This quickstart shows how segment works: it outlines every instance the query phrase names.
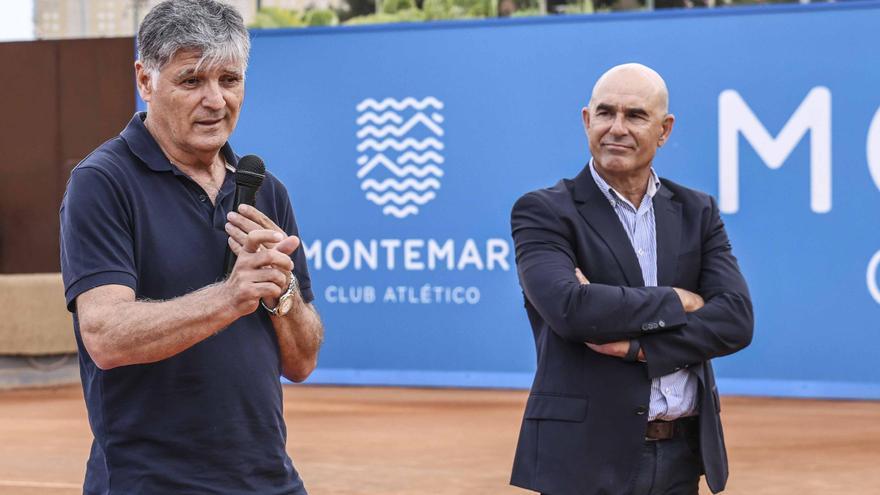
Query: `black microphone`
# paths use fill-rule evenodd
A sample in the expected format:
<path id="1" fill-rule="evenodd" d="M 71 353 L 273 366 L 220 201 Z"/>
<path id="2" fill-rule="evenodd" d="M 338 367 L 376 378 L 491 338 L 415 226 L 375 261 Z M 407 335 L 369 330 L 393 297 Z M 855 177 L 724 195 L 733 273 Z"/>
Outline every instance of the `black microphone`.
<path id="1" fill-rule="evenodd" d="M 265 177 L 265 166 L 263 160 L 259 157 L 255 155 L 246 155 L 239 160 L 235 174 L 236 189 L 234 195 L 232 211 L 237 211 L 240 204 L 246 204 L 251 206 L 255 205 L 256 194 L 262 183 Z M 224 264 L 225 268 L 224 272 L 226 277 L 230 274 L 235 264 L 237 257 L 227 245 L 226 255 Z"/>

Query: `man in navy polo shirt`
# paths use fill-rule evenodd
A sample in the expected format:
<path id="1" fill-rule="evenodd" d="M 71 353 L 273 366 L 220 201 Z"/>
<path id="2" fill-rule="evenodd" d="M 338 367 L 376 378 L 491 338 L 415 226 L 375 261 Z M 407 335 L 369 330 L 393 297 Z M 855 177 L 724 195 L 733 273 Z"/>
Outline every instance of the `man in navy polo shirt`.
<path id="1" fill-rule="evenodd" d="M 139 58 L 135 65 L 138 91 L 147 105 L 147 113 L 136 114 L 120 135 L 99 147 L 73 170 L 61 209 L 62 266 L 68 307 L 73 313 L 83 387 L 94 438 L 83 489 L 86 494 L 306 494 L 303 484 L 285 450 L 286 435 L 279 375 L 302 382 L 315 367 L 324 329 L 312 304 L 310 281 L 294 215 L 284 185 L 268 173 L 254 206 L 231 213 L 237 157 L 226 141 L 238 122 L 250 41 L 240 15 L 232 8 L 213 0 L 176 0 L 158 5 L 145 17 L 138 34 Z M 224 280 L 223 267 L 227 244 L 238 256 L 233 272 Z"/>

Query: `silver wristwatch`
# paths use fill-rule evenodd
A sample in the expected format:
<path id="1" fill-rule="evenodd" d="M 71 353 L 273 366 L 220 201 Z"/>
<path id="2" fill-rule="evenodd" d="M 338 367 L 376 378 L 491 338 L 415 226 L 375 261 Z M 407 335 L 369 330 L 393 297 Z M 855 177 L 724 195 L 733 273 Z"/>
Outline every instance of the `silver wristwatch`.
<path id="1" fill-rule="evenodd" d="M 275 308 L 269 308 L 261 298 L 260 303 L 264 309 L 274 316 L 284 316 L 289 313 L 293 305 L 293 294 L 299 291 L 299 284 L 297 279 L 293 272 L 291 272 L 289 285 L 285 293 L 281 295 Z"/>

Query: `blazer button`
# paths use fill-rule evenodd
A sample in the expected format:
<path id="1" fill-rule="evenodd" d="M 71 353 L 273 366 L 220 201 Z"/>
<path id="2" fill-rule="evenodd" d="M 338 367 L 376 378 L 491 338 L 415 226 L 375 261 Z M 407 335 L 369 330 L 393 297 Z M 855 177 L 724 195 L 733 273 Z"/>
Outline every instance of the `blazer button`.
<path id="1" fill-rule="evenodd" d="M 635 411 L 636 414 L 639 415 L 643 415 L 647 413 L 648 412 L 648 408 L 645 406 L 639 406 Z"/>

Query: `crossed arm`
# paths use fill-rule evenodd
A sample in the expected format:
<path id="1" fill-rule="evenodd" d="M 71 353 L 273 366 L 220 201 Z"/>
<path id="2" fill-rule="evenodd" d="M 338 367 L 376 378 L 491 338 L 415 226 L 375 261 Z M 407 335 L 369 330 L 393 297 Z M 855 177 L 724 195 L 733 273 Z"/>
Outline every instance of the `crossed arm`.
<path id="1" fill-rule="evenodd" d="M 77 311 L 83 343 L 97 366 L 104 370 L 126 365 L 155 362 L 172 357 L 218 332 L 239 318 L 255 311 L 261 298 L 272 308 L 286 290 L 293 265 L 289 255 L 301 244 L 297 236 L 288 236 L 254 207 L 243 207 L 240 214 L 230 214 L 227 232 L 231 232 L 229 244 L 238 257 L 234 268 L 228 279 L 174 299 L 163 301 L 137 301 L 133 289 L 120 285 L 105 285 L 86 291 L 76 298 Z M 323 326 L 313 305 L 304 302 L 297 291 L 291 312 L 285 317 L 271 317 L 278 338 L 283 375 L 293 381 L 304 381 L 317 365 L 317 356 L 323 336 Z"/>
<path id="2" fill-rule="evenodd" d="M 624 358 L 628 353 L 633 343 L 633 339 L 600 344 L 585 342 L 586 345 L 595 352 L 619 358 Z M 704 306 L 704 300 L 699 295 L 681 288 L 672 288 L 680 298 L 685 313 L 689 313 L 697 310 Z M 582 285 L 589 285 L 589 281 L 579 268 L 575 268 L 575 275 L 578 281 Z M 639 348 L 637 356 L 637 360 L 644 362 L 647 360 L 645 354 L 644 349 Z"/>
<path id="3" fill-rule="evenodd" d="M 730 245 L 714 201 L 702 226 L 702 247 L 698 294 L 672 287 L 630 287 L 591 283 L 577 278 L 570 229 L 542 199 L 531 194 L 520 199 L 514 207 L 511 220 L 520 281 L 526 297 L 555 333 L 570 342 L 589 343 L 595 351 L 616 356 L 625 356 L 631 339 L 638 339 L 648 364 L 649 375 L 653 377 L 665 375 L 683 367 L 735 352 L 751 342 L 753 321 L 751 304 L 745 282 L 731 253 Z"/>

